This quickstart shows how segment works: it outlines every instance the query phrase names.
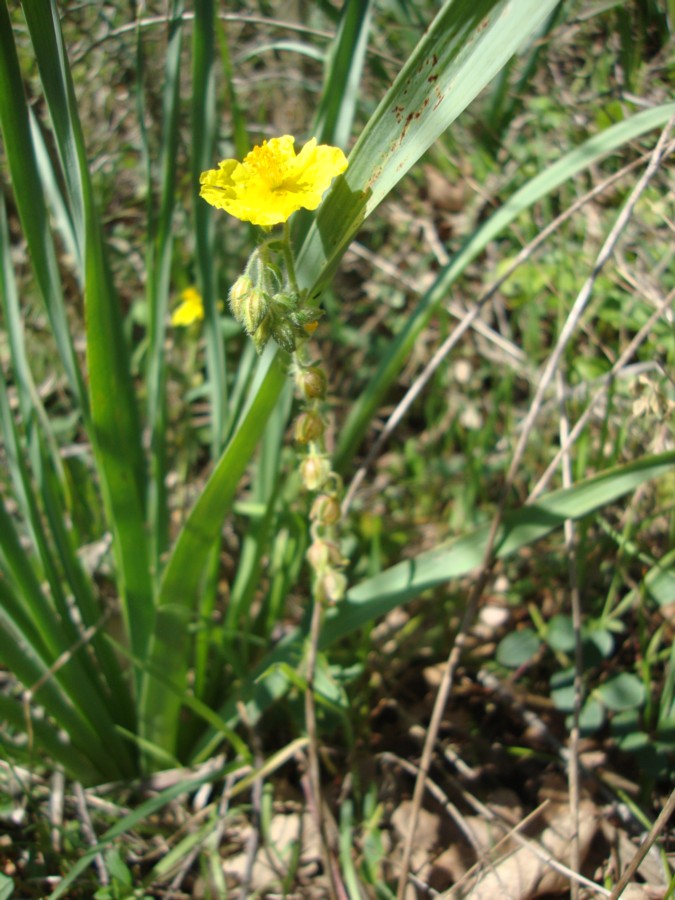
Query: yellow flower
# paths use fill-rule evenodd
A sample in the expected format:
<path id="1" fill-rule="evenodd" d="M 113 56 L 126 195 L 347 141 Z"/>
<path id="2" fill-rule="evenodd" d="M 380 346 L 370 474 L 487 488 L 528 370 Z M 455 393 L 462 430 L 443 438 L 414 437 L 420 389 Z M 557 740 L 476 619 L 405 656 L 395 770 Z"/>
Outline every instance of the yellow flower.
<path id="1" fill-rule="evenodd" d="M 204 320 L 204 310 L 202 298 L 198 291 L 194 287 L 190 287 L 181 292 L 181 303 L 174 311 L 171 318 L 171 324 L 175 327 L 184 327 L 189 326 L 198 321 Z"/>
<path id="2" fill-rule="evenodd" d="M 285 135 L 256 146 L 241 162 L 231 159 L 221 161 L 218 168 L 202 173 L 200 196 L 213 206 L 223 209 L 236 218 L 264 227 L 269 227 L 286 221 L 292 213 L 301 208 L 315 210 L 333 179 L 347 168 L 348 162 L 341 149 L 327 145 L 318 145 L 315 137 L 308 141 L 297 156 L 294 147 L 295 137 Z"/>

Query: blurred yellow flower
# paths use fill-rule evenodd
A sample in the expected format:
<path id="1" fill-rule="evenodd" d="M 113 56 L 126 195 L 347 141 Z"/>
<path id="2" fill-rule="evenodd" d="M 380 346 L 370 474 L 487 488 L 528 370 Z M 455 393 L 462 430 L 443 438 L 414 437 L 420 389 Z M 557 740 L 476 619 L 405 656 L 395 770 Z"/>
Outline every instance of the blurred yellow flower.
<path id="1" fill-rule="evenodd" d="M 181 303 L 174 311 L 171 318 L 171 324 L 175 327 L 187 327 L 198 321 L 204 320 L 204 310 L 202 297 L 194 287 L 189 287 L 181 292 Z"/>
<path id="2" fill-rule="evenodd" d="M 213 206 L 223 209 L 236 218 L 264 227 L 269 227 L 286 221 L 292 213 L 301 208 L 315 210 L 333 179 L 347 168 L 348 162 L 342 150 L 328 145 L 318 145 L 315 137 L 308 141 L 297 156 L 294 147 L 295 137 L 285 135 L 265 142 L 252 150 L 241 163 L 232 159 L 222 160 L 218 168 L 202 173 L 200 196 Z"/>

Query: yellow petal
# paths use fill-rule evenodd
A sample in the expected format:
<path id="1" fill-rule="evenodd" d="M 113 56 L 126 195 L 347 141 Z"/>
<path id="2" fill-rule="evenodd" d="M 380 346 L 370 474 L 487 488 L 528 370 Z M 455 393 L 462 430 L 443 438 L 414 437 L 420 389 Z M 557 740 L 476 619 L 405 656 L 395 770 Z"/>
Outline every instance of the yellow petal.
<path id="1" fill-rule="evenodd" d="M 293 136 L 284 135 L 254 147 L 241 164 L 235 160 L 223 160 L 217 169 L 202 173 L 200 195 L 212 205 L 223 209 L 240 220 L 267 227 L 284 222 L 299 208 L 316 209 L 332 180 L 346 169 L 348 162 L 341 149 L 325 145 L 317 145 L 315 137 L 307 142 L 299 154 L 295 154 Z"/>

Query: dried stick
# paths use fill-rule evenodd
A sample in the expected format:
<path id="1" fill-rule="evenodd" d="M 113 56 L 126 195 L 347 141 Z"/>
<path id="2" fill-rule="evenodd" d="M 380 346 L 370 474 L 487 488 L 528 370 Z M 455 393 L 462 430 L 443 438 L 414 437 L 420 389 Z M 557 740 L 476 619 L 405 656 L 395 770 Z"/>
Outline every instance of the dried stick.
<path id="1" fill-rule="evenodd" d="M 590 274 L 578 295 L 566 319 L 555 347 L 542 373 L 541 380 L 529 409 L 506 476 L 499 503 L 492 520 L 486 547 L 478 576 L 470 595 L 452 648 L 449 655 L 434 706 L 413 795 L 410 819 L 397 890 L 397 900 L 403 900 L 411 861 L 413 839 L 423 798 L 425 781 L 430 767 L 432 754 L 446 705 L 453 686 L 455 672 L 467 639 L 469 627 L 475 616 L 484 589 L 494 566 L 494 547 L 510 490 L 523 457 L 534 423 L 566 347 L 575 331 L 591 295 L 596 280 L 611 255 L 633 212 L 639 198 L 658 169 L 665 151 L 668 137 L 675 120 L 674 115 L 662 132 L 646 168 L 620 213 L 600 251 Z"/>

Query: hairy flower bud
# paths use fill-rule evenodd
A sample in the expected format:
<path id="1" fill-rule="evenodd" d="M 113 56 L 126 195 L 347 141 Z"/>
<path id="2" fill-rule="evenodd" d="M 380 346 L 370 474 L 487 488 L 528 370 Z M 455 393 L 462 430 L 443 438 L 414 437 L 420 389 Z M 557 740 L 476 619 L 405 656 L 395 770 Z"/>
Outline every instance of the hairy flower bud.
<path id="1" fill-rule="evenodd" d="M 264 320 L 267 313 L 269 302 L 268 296 L 262 291 L 257 289 L 252 289 L 248 294 L 242 305 L 243 317 L 242 323 L 246 331 L 249 335 L 253 335 Z"/>
<path id="2" fill-rule="evenodd" d="M 316 539 L 310 546 L 307 551 L 306 556 L 309 563 L 313 570 L 318 573 L 323 573 L 329 568 L 342 566 L 344 562 L 338 546 L 334 542 L 321 539 Z"/>
<path id="3" fill-rule="evenodd" d="M 314 491 L 318 490 L 325 484 L 331 473 L 331 467 L 328 459 L 312 454 L 303 460 L 300 465 L 300 472 L 304 486 L 309 490 Z"/>
<path id="4" fill-rule="evenodd" d="M 253 288 L 253 283 L 251 278 L 247 275 L 241 275 L 230 288 L 229 297 L 230 306 L 233 316 L 240 324 L 244 324 L 244 316 L 243 305 Z"/>
<path id="5" fill-rule="evenodd" d="M 268 315 L 268 317 L 264 318 L 255 332 L 252 337 L 256 350 L 259 354 L 263 351 L 271 336 L 271 328 Z"/>
<path id="6" fill-rule="evenodd" d="M 302 444 L 306 444 L 316 440 L 324 433 L 325 427 L 324 421 L 316 411 L 311 410 L 301 414 L 296 421 L 294 432 L 296 441 Z"/>
<path id="7" fill-rule="evenodd" d="M 272 327 L 272 336 L 282 349 L 289 353 L 293 353 L 296 348 L 296 333 L 292 323 L 280 317 L 276 317 Z"/>
<path id="8" fill-rule="evenodd" d="M 318 580 L 316 587 L 316 595 L 319 602 L 337 603 L 344 598 L 347 588 L 347 578 L 343 573 L 329 568 Z"/>
<path id="9" fill-rule="evenodd" d="M 299 370 L 296 375 L 296 384 L 306 399 L 322 399 L 326 396 L 327 380 L 325 373 L 322 369 L 316 366 L 311 366 Z"/>
<path id="10" fill-rule="evenodd" d="M 341 519 L 341 510 L 339 501 L 335 495 L 321 494 L 315 498 L 310 511 L 310 519 L 319 523 L 320 525 L 329 526 L 336 524 Z"/>

